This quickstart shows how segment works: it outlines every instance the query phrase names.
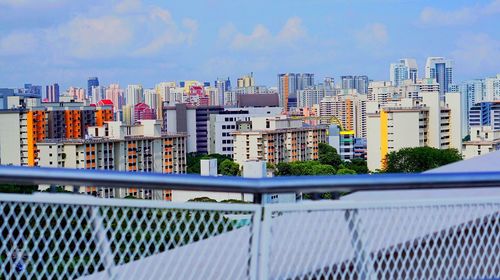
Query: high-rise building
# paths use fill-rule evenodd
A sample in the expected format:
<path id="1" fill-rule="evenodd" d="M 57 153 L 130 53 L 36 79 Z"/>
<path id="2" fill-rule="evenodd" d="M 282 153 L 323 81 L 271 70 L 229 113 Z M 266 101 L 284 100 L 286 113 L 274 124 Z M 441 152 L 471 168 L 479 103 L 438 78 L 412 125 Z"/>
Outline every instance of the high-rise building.
<path id="1" fill-rule="evenodd" d="M 351 94 L 345 95 L 329 96 L 322 99 L 319 108 L 319 114 L 323 119 L 334 118 L 338 120 L 345 131 L 354 131 L 354 136 L 361 138 L 366 138 L 366 108 L 367 96 L 362 94 Z"/>
<path id="2" fill-rule="evenodd" d="M 91 133 L 86 139 L 46 139 L 38 144 L 40 151 L 39 165 L 46 167 L 59 167 L 83 169 L 98 169 L 115 170 L 129 172 L 186 173 L 186 136 L 182 134 L 161 134 L 161 122 L 153 120 L 145 120 L 133 125 L 125 125 L 120 122 L 107 122 L 104 126 L 88 128 Z M 122 198 L 129 195 L 139 198 L 161 200 L 172 200 L 172 190 L 152 190 L 138 189 L 133 187 L 129 188 L 114 189 L 102 187 L 82 186 L 80 192 L 102 197 L 111 197 Z"/>
<path id="3" fill-rule="evenodd" d="M 335 92 L 334 93 L 334 89 L 329 88 L 324 85 L 320 85 L 312 87 L 297 91 L 297 103 L 299 108 L 303 108 L 306 107 L 310 108 L 320 103 L 323 98 L 327 96 L 333 96 Z"/>
<path id="4" fill-rule="evenodd" d="M 230 91 L 231 89 L 230 82 L 229 78 L 226 80 L 217 79 L 214 83 L 214 86 L 217 90 L 218 97 L 216 99 L 220 105 L 224 105 L 226 102 L 224 98 L 225 96 L 225 92 Z"/>
<path id="5" fill-rule="evenodd" d="M 361 94 L 367 94 L 368 91 L 369 79 L 367 76 L 363 75 L 361 76 L 355 76 L 354 79 L 354 88 Z"/>
<path id="6" fill-rule="evenodd" d="M 88 127 L 102 125 L 106 121 L 113 121 L 112 107 L 108 106 L 97 107 L 93 106 L 85 106 L 81 103 L 74 102 L 68 103 L 58 103 L 52 103 L 32 104 L 23 108 L 18 108 L 15 110 L 10 110 L 0 111 L 0 156 L 2 164 L 6 164 L 36 166 L 38 162 L 39 153 L 36 144 L 47 138 L 66 139 L 84 139 L 88 133 Z"/>
<path id="7" fill-rule="evenodd" d="M 280 106 L 284 108 L 285 111 L 287 111 L 291 108 L 297 107 L 297 91 L 305 89 L 310 87 L 314 85 L 314 74 L 308 73 L 287 73 L 283 74 L 278 74 L 278 92 L 280 99 Z"/>
<path id="8" fill-rule="evenodd" d="M 225 110 L 209 116 L 209 148 L 208 153 L 214 153 L 221 154 L 233 157 L 233 138 L 232 133 L 236 131 L 237 123 L 244 121 L 249 121 L 251 117 L 264 116 L 276 116 L 281 114 L 282 109 L 279 107 L 265 107 L 255 108 L 252 107 L 248 108 L 237 108 L 225 109 Z"/>
<path id="9" fill-rule="evenodd" d="M 98 77 L 89 77 L 87 83 L 87 94 L 90 95 L 92 94 L 93 90 L 93 88 L 99 86 L 99 82 Z M 98 102 L 99 101 L 94 101 L 94 103 Z"/>
<path id="10" fill-rule="evenodd" d="M 189 153 L 193 152 L 204 153 L 208 153 L 208 122 L 211 114 L 216 114 L 224 110 L 224 108 L 220 106 L 195 106 L 183 103 L 179 103 L 174 106 L 164 106 L 163 111 L 163 129 L 168 132 L 177 133 L 186 133 L 188 138 L 187 143 L 187 152 Z"/>
<path id="11" fill-rule="evenodd" d="M 59 102 L 59 98 L 60 94 L 59 89 L 59 85 L 56 83 L 54 83 L 54 84 L 46 86 L 46 101 L 49 102 Z"/>
<path id="12" fill-rule="evenodd" d="M 86 99 L 85 93 L 85 89 L 83 88 L 69 87 L 65 95 L 66 99 L 70 99 L 68 100 L 62 100 L 60 101 L 69 102 L 73 101 L 80 102 L 84 102 Z M 62 99 L 62 96 L 60 96 L 60 99 Z"/>
<path id="13" fill-rule="evenodd" d="M 498 74 L 494 77 L 489 77 L 485 79 L 485 86 L 486 96 L 484 101 L 493 101 L 500 100 L 500 74 Z"/>
<path id="14" fill-rule="evenodd" d="M 368 94 L 369 79 L 366 75 L 358 76 L 347 75 L 345 76 L 341 76 L 341 88 L 344 89 L 355 89 L 361 94 Z"/>
<path id="15" fill-rule="evenodd" d="M 237 88 L 244 88 L 251 87 L 255 86 L 255 82 L 254 80 L 253 73 L 250 73 L 250 75 L 246 75 L 237 79 Z"/>
<path id="16" fill-rule="evenodd" d="M 138 103 L 134 105 L 134 123 L 136 123 L 140 120 L 155 120 L 156 118 L 156 114 L 155 110 L 144 103 Z"/>
<path id="17" fill-rule="evenodd" d="M 91 102 L 92 104 L 96 104 L 100 101 L 104 99 L 106 99 L 106 88 L 102 86 L 95 86 L 92 88 L 91 97 Z"/>
<path id="18" fill-rule="evenodd" d="M 488 126 L 495 130 L 500 130 L 500 101 L 496 101 L 492 102 L 480 102 L 476 104 L 471 107 L 468 113 L 469 117 L 468 120 L 469 127 Z"/>
<path id="19" fill-rule="evenodd" d="M 42 87 L 38 85 L 26 84 L 24 84 L 24 88 L 22 89 L 22 93 L 25 94 L 29 94 L 33 96 L 31 97 L 36 97 L 41 98 L 42 96 Z"/>
<path id="20" fill-rule="evenodd" d="M 400 59 L 398 63 L 392 63 L 390 66 L 390 80 L 394 86 L 398 86 L 402 84 L 406 80 L 412 80 L 415 84 L 418 79 L 418 71 L 417 64 L 415 59 L 407 58 L 403 58 L 405 59 Z"/>
<path id="21" fill-rule="evenodd" d="M 440 86 L 439 93 L 440 91 L 440 97 L 443 101 L 444 97 L 444 93 L 451 92 L 451 88 L 450 88 L 453 83 L 453 62 L 451 59 L 447 59 L 443 57 L 429 57 L 426 62 L 425 77 L 428 78 L 435 79 Z"/>
<path id="22" fill-rule="evenodd" d="M 490 126 L 472 126 L 469 132 L 470 140 L 463 143 L 463 148 L 462 153 L 465 159 L 469 159 L 478 156 L 486 154 L 492 152 L 500 150 L 500 130 L 494 128 Z"/>
<path id="23" fill-rule="evenodd" d="M 476 79 L 462 82 L 459 86 L 459 91 L 461 95 L 464 108 L 463 128 L 467 133 L 469 129 L 468 123 L 469 125 L 469 113 L 472 107 L 477 104 L 485 101 L 486 97 L 485 83 L 484 79 Z"/>
<path id="24" fill-rule="evenodd" d="M 127 104 L 133 107 L 134 106 L 139 103 L 145 102 L 144 101 L 144 94 L 142 85 L 129 85 L 127 86 L 126 95 L 126 104 Z"/>
<path id="25" fill-rule="evenodd" d="M 294 120 L 281 116 L 279 117 L 257 117 L 251 118 L 249 122 L 240 124 L 239 131 L 234 133 L 234 161 L 241 165 L 246 161 L 255 160 L 264 160 L 269 163 L 276 164 L 283 162 L 292 162 L 299 161 L 318 160 L 318 155 L 319 143 L 327 143 L 327 126 L 303 126 L 302 120 Z"/>
<path id="26" fill-rule="evenodd" d="M 388 153 L 399 150 L 406 147 L 421 147 L 428 146 L 440 149 L 454 148 L 460 151 L 462 147 L 461 104 L 461 98 L 459 93 L 446 93 L 445 106 L 443 106 L 438 92 L 422 92 L 422 100 L 408 98 L 393 102 L 387 104 L 379 107 L 378 104 L 367 104 L 367 148 L 368 168 L 373 171 L 379 169 L 384 169 L 386 166 L 386 157 Z"/>
<path id="27" fill-rule="evenodd" d="M 346 76 L 341 76 L 341 88 L 344 89 L 354 89 L 354 77 L 351 75 L 344 75 Z"/>
<path id="28" fill-rule="evenodd" d="M 120 87 L 119 84 L 110 84 L 108 88 L 106 90 L 106 99 L 108 99 L 112 101 L 114 107 L 114 111 L 116 112 L 120 111 L 123 105 L 125 104 L 124 99 L 124 95 L 123 91 Z"/>

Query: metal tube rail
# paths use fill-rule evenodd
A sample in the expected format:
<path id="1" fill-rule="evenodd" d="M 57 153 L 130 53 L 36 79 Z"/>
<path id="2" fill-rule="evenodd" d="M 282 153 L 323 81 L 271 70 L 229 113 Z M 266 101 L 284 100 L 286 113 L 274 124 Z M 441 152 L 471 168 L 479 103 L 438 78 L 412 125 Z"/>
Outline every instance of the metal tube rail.
<path id="1" fill-rule="evenodd" d="M 150 173 L 143 172 L 137 173 L 102 170 L 92 170 L 57 168 L 26 167 L 12 166 L 0 166 L 0 183 L 13 184 L 48 184 L 86 186 L 98 186 L 118 188 L 131 186 L 147 189 L 162 189 L 251 193 L 256 194 L 275 193 L 298 192 L 312 193 L 317 192 L 351 192 L 365 190 L 396 190 L 419 189 L 465 188 L 484 187 L 500 187 L 500 172 L 462 173 L 422 174 L 386 174 L 364 175 L 326 176 L 288 176 L 257 179 L 225 176 L 215 177 L 202 176 L 189 174 L 172 174 Z"/>

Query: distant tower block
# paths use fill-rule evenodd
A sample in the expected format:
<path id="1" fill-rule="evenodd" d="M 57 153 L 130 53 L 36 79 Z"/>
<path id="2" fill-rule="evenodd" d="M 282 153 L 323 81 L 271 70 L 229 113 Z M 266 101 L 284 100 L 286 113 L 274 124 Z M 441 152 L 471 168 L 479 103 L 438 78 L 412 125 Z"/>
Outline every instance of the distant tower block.
<path id="1" fill-rule="evenodd" d="M 217 159 L 202 159 L 200 162 L 200 172 L 201 176 L 216 176 L 218 175 L 217 164 Z"/>

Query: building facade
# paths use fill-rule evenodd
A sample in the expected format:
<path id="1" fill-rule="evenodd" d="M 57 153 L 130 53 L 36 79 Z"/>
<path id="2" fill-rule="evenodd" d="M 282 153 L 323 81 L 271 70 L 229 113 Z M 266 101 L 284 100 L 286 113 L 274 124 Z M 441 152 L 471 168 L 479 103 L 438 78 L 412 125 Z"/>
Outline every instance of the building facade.
<path id="1" fill-rule="evenodd" d="M 234 161 L 241 165 L 246 161 L 255 160 L 263 160 L 273 164 L 277 164 L 283 162 L 305 161 L 318 159 L 318 151 L 319 143 L 327 143 L 327 126 L 315 126 L 303 127 L 302 120 L 294 120 L 284 117 L 261 117 L 251 118 L 250 124 L 251 128 L 242 129 L 234 133 Z"/>
<path id="2" fill-rule="evenodd" d="M 44 105 L 36 104 L 28 107 L 20 108 L 13 110 L 4 110 L 0 111 L 0 161 L 4 164 L 8 164 L 28 166 L 37 166 L 38 162 L 39 150 L 37 144 L 47 138 L 84 139 L 88 133 L 88 128 L 92 126 L 101 125 L 106 121 L 112 121 L 113 117 L 112 108 L 105 106 L 101 107 L 85 106 L 81 103 L 41 103 Z"/>
<path id="3" fill-rule="evenodd" d="M 446 102 L 445 106 L 441 106 L 439 92 L 422 93 L 422 101 L 411 99 L 404 99 L 399 102 L 386 105 L 379 108 L 370 106 L 367 115 L 367 132 L 369 136 L 367 139 L 367 148 L 368 168 L 373 171 L 386 168 L 386 157 L 388 153 L 399 150 L 406 147 L 421 147 L 428 146 L 440 149 L 454 148 L 460 151 L 462 147 L 461 104 L 461 99 L 459 93 L 448 93 L 446 96 Z"/>
<path id="4" fill-rule="evenodd" d="M 40 150 L 39 161 L 39 166 L 48 167 L 113 170 L 129 172 L 141 172 L 174 173 L 178 174 L 186 172 L 186 136 L 182 134 L 161 134 L 161 122 L 154 121 L 144 121 L 132 126 L 124 125 L 120 122 L 108 122 L 102 127 L 90 127 L 91 136 L 84 139 L 46 139 L 38 144 Z M 80 192 L 95 195 L 101 197 L 111 197 L 122 198 L 128 196 L 146 199 L 172 200 L 171 190 L 148 190 L 134 187 L 118 189 L 86 186 L 80 188 Z"/>
<path id="5" fill-rule="evenodd" d="M 266 116 L 275 116 L 280 115 L 282 111 L 282 107 L 267 107 L 253 108 L 236 108 L 226 109 L 216 114 L 211 114 L 209 121 L 209 148 L 208 153 L 212 154 L 213 153 L 221 154 L 233 157 L 234 147 L 233 143 L 234 139 L 233 134 L 237 129 L 237 124 L 240 122 L 250 121 L 251 117 Z"/>

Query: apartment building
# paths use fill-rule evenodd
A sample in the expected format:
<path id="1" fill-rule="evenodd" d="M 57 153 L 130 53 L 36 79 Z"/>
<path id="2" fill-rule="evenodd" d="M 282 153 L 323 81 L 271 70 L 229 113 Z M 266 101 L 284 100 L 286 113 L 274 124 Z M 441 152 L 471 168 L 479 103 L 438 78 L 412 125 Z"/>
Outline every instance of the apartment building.
<path id="1" fill-rule="evenodd" d="M 208 130 L 209 134 L 208 140 L 209 144 L 208 153 L 216 153 L 226 155 L 232 157 L 234 149 L 233 142 L 233 137 L 232 133 L 236 131 L 238 122 L 249 121 L 252 117 L 265 116 L 275 116 L 280 115 L 282 111 L 282 107 L 269 107 L 253 108 L 234 108 L 226 109 L 216 114 L 211 114 L 210 117 Z"/>
<path id="2" fill-rule="evenodd" d="M 297 100 L 298 108 L 302 108 L 306 107 L 310 108 L 320 103 L 322 99 L 328 96 L 333 96 L 335 93 L 334 89 L 329 88 L 323 85 L 311 87 L 301 90 L 297 90 Z"/>
<path id="3" fill-rule="evenodd" d="M 500 130 L 495 129 L 491 126 L 472 126 L 470 129 L 470 140 L 463 143 L 463 148 L 462 153 L 465 159 L 469 159 L 473 157 L 482 155 L 499 150 L 500 150 Z"/>
<path id="4" fill-rule="evenodd" d="M 407 98 L 397 102 L 390 103 L 385 106 L 368 106 L 369 110 L 367 114 L 367 132 L 369 136 L 367 139 L 367 150 L 368 168 L 372 171 L 385 168 L 385 158 L 388 153 L 407 147 L 419 147 L 428 146 L 441 149 L 454 148 L 461 150 L 462 143 L 461 120 L 461 98 L 459 93 L 450 93 L 446 94 L 446 104 L 440 101 L 439 91 L 430 93 L 422 93 L 422 101 Z"/>
<path id="5" fill-rule="evenodd" d="M 208 130 L 209 116 L 224 111 L 224 108 L 219 106 L 194 106 L 186 104 L 177 104 L 174 106 L 164 106 L 163 111 L 163 129 L 168 132 L 175 133 L 186 133 L 188 138 L 187 143 L 187 152 L 189 153 L 193 152 L 204 153 L 208 153 Z"/>
<path id="6" fill-rule="evenodd" d="M 491 126 L 495 130 L 500 130 L 500 101 L 495 101 L 491 102 L 480 102 L 471 107 L 469 111 L 469 127 L 486 126 Z"/>
<path id="7" fill-rule="evenodd" d="M 113 170 L 131 172 L 142 172 L 173 173 L 178 174 L 186 172 L 186 136 L 182 134 L 169 134 L 161 133 L 161 122 L 153 120 L 145 120 L 135 125 L 124 125 L 120 122 L 108 122 L 102 127 L 90 127 L 91 135 L 86 139 L 46 139 L 38 144 L 40 152 L 39 157 L 39 166 L 67 168 Z M 106 188 L 87 187 L 80 188 L 80 192 L 91 194 L 101 197 L 124 197 L 130 195 L 138 198 L 171 200 L 171 191 L 155 191 L 133 188 L 114 190 Z"/>
<path id="8" fill-rule="evenodd" d="M 0 111 L 0 162 L 3 164 L 8 164 L 30 166 L 36 166 L 38 163 L 38 157 L 39 151 L 36 144 L 47 138 L 54 138 L 77 139 L 85 138 L 88 127 L 98 125 L 108 121 L 113 120 L 113 112 L 112 107 L 106 106 L 99 107 L 89 106 L 85 106 L 81 103 L 42 103 L 33 101 L 28 103 L 23 107 Z"/>
<path id="9" fill-rule="evenodd" d="M 350 160 L 354 158 L 354 142 L 355 138 L 354 135 L 354 131 L 350 130 L 341 130 L 337 125 L 331 125 L 328 129 L 328 144 L 336 149 L 342 160 Z"/>
<path id="10" fill-rule="evenodd" d="M 246 161 L 251 160 L 264 160 L 269 163 L 276 164 L 283 162 L 288 162 L 314 160 L 318 160 L 318 147 L 319 143 L 327 143 L 327 126 L 312 126 L 304 127 L 302 120 L 298 120 L 290 119 L 284 116 L 278 117 L 255 117 L 245 124 L 246 129 L 241 128 L 245 125 L 240 125 L 240 130 L 234 133 L 234 161 L 241 165 Z"/>
<path id="11" fill-rule="evenodd" d="M 329 117 L 333 117 L 337 119 L 341 122 L 343 130 L 351 130 L 355 132 L 354 137 L 366 138 L 366 108 L 367 96 L 358 94 L 349 94 L 345 95 L 329 96 L 322 99 L 319 105 L 319 116 L 324 119 Z"/>

